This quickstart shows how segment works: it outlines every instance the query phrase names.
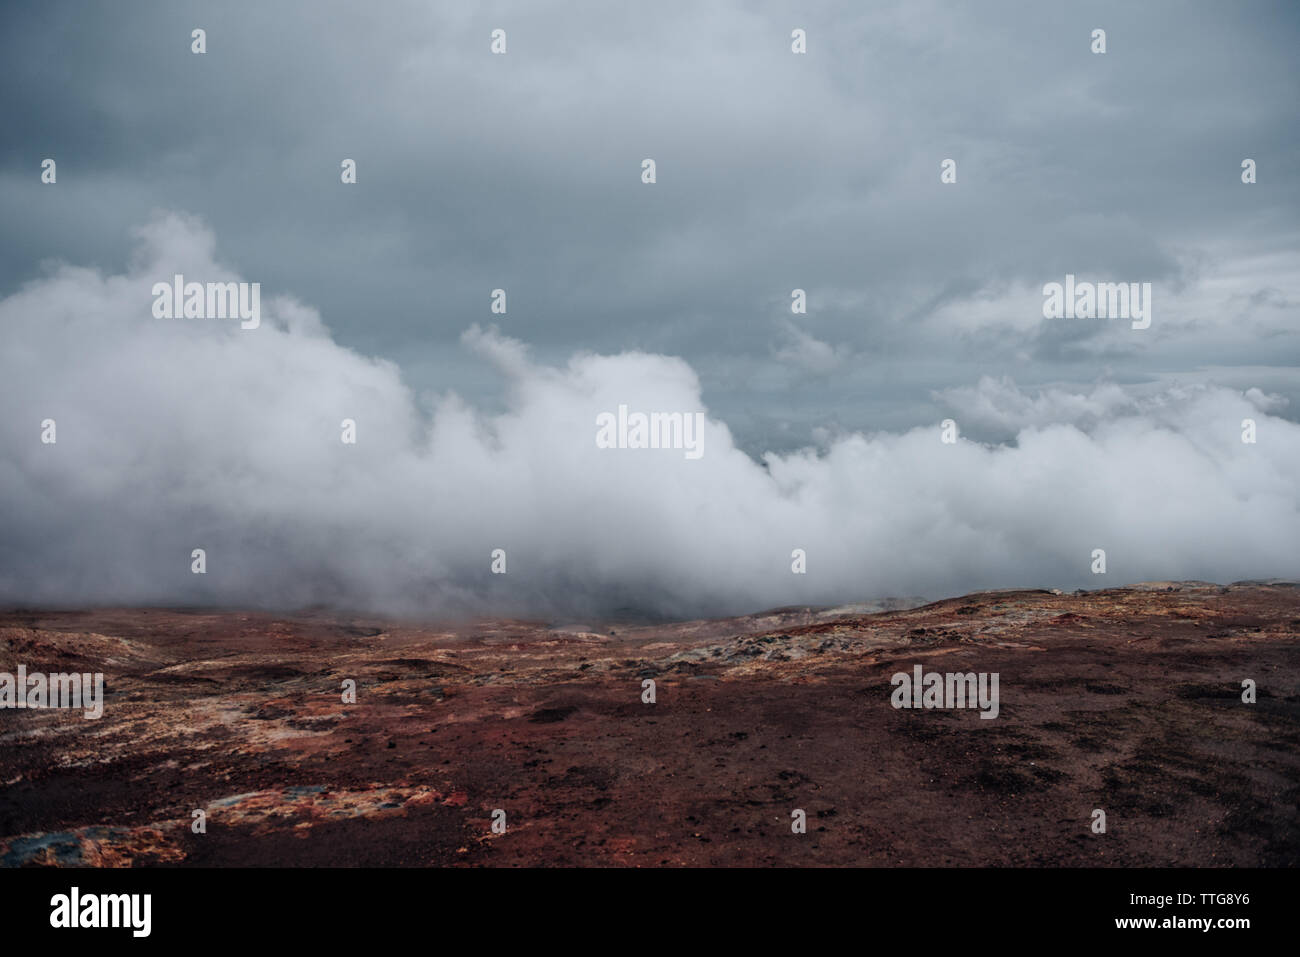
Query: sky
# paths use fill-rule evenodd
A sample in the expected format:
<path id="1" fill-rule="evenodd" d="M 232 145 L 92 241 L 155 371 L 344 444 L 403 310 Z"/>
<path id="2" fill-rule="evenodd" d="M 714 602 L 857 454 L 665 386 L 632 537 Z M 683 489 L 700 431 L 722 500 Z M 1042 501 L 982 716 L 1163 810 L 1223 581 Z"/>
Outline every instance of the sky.
<path id="1" fill-rule="evenodd" d="M 0 12 L 0 216 L 0 439 L 0 600 L 12 603 L 203 603 L 280 606 L 335 602 L 385 611 L 594 614 L 627 608 L 677 615 L 1022 586 L 1096 587 L 1144 579 L 1300 577 L 1300 140 L 1298 133 L 1300 9 L 1291 3 L 1038 3 L 384 4 L 7 3 Z M 154 317 L 151 286 L 183 270 L 190 279 L 260 282 L 263 326 Z M 595 447 L 595 415 L 618 408 L 704 413 L 704 454 Z M 1043 318 L 1043 285 L 1066 278 L 1152 284 L 1152 322 Z M 208 572 L 192 574 L 190 546 L 207 548 Z M 508 552 L 507 574 L 487 571 L 495 547 Z M 356 445 L 339 442 L 342 418 L 357 422 Z M 807 314 L 791 313 L 792 289 L 806 290 Z M 59 423 L 56 444 L 39 441 L 46 417 Z M 807 53 L 791 53 L 793 29 L 806 30 Z M 1094 548 L 1107 550 L 1106 575 L 1092 573 Z M 791 572 L 793 549 L 807 551 L 806 574 Z M 43 159 L 57 161 L 57 182 L 42 183 Z M 341 183 L 342 160 L 356 161 L 356 183 Z M 1240 441 L 1245 417 L 1258 423 L 1255 443 Z M 206 30 L 206 53 L 191 52 L 193 29 Z M 491 53 L 494 29 L 506 31 L 506 53 Z M 505 315 L 490 310 L 496 288 L 508 295 Z M 940 442 L 949 417 L 961 439 Z"/>

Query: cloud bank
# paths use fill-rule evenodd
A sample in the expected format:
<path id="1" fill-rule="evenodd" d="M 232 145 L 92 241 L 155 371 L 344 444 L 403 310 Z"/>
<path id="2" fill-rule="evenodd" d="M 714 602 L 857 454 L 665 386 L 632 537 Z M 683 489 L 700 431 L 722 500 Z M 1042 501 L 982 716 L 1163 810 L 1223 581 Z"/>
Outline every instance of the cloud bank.
<path id="1" fill-rule="evenodd" d="M 193 218 L 162 213 L 139 231 L 136 253 L 122 275 L 60 264 L 0 302 L 0 440 L 0 601 L 10 604 L 192 604 L 287 608 L 318 604 L 404 615 L 493 614 L 584 615 L 633 610 L 675 616 L 723 614 L 793 603 L 830 603 L 900 594 L 936 597 L 996 586 L 1098 587 L 1144 579 L 1300 577 L 1300 426 L 1280 417 L 1281 399 L 1202 384 L 1135 393 L 1107 382 L 1082 395 L 1054 389 L 1027 396 L 1007 380 L 986 379 L 938 395 L 959 425 L 987 424 L 1014 435 L 1002 444 L 941 443 L 938 421 L 902 432 L 838 434 L 815 447 L 754 459 L 737 447 L 726 424 L 708 413 L 696 372 L 682 359 L 641 352 L 574 355 L 560 366 L 533 361 L 526 346 L 493 327 L 470 326 L 461 339 L 467 356 L 490 365 L 506 384 L 504 408 L 476 408 L 453 392 L 416 394 L 395 365 L 339 346 L 313 308 L 263 288 L 261 329 L 242 331 L 237 322 L 153 318 L 151 286 L 178 273 L 208 281 L 257 280 L 221 266 L 212 233 Z M 645 411 L 705 411 L 702 458 L 690 461 L 679 450 L 599 449 L 594 441 L 596 417 L 621 405 Z M 492 575 L 490 555 L 498 547 L 507 553 L 507 574 Z M 1107 550 L 1108 574 L 1089 572 L 1094 548 Z M 191 574 L 193 548 L 207 550 L 207 574 Z M 356 445 L 339 441 L 344 418 L 356 420 Z M 791 573 L 792 550 L 806 550 L 807 574 Z M 44 419 L 57 422 L 57 443 L 40 442 Z M 1257 443 L 1240 440 L 1245 418 L 1256 420 Z"/>
<path id="2" fill-rule="evenodd" d="M 1283 417 L 1300 419 L 1300 127 L 1294 116 L 1300 81 L 1300 5 L 1283 0 L 1252 4 L 1250 16 L 1223 2 L 1061 4 L 1002 0 L 875 0 L 660 2 L 650 9 L 592 0 L 496 0 L 471 5 L 392 0 L 374 7 L 345 0 L 210 3 L 158 0 L 113 4 L 0 2 L 0 105 L 8 145 L 0 158 L 0 297 L 11 294 L 50 257 L 122 271 L 122 230 L 158 207 L 192 210 L 214 227 L 233 266 L 320 308 L 337 343 L 400 363 L 404 382 L 419 391 L 453 389 L 476 406 L 499 403 L 498 380 L 465 360 L 457 338 L 473 318 L 490 321 L 489 291 L 509 291 L 508 321 L 539 361 L 560 365 L 579 348 L 610 355 L 634 349 L 683 357 L 701 377 L 710 408 L 749 454 L 796 451 L 815 427 L 899 431 L 943 416 L 930 393 L 971 384 L 973 366 L 1035 391 L 1062 383 L 1149 382 L 1175 372 L 1290 398 Z M 1042 286 L 1071 274 L 1088 281 L 1151 281 L 1155 300 L 1152 328 L 1137 335 L 1122 323 L 1044 322 Z M 490 32 L 508 30 L 509 54 L 490 53 Z M 44 158 L 58 160 L 57 186 L 39 181 Z M 642 159 L 657 160 L 658 184 L 640 183 Z M 792 28 L 807 30 L 808 54 L 791 53 Z M 207 54 L 190 53 L 194 27 L 207 29 Z M 808 314 L 791 314 L 792 289 L 807 291 Z M 1092 54 L 1091 31 L 1106 28 L 1109 52 Z M 357 161 L 356 186 L 340 183 L 343 159 Z M 1258 183 L 1241 183 L 1243 158 L 1258 163 Z M 944 159 L 957 163 L 957 183 L 939 182 Z"/>

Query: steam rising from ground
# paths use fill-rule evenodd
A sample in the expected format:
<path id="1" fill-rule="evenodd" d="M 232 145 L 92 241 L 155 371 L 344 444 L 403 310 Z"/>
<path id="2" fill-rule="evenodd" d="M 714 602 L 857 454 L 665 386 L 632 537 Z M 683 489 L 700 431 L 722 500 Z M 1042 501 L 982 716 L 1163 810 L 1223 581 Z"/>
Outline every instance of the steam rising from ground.
<path id="1" fill-rule="evenodd" d="M 1004 445 L 942 444 L 937 421 L 901 434 L 845 435 L 795 454 L 754 460 L 733 445 L 726 424 L 706 417 L 699 461 L 674 450 L 599 450 L 594 441 L 596 416 L 624 404 L 641 411 L 706 411 L 696 373 L 680 359 L 651 354 L 575 355 L 560 369 L 532 363 L 522 342 L 472 325 L 462 342 L 503 376 L 509 401 L 500 415 L 475 410 L 452 394 L 418 398 L 404 385 L 398 367 L 336 345 L 313 309 L 263 290 L 262 328 L 243 332 L 236 321 L 154 319 L 151 286 L 178 273 L 204 281 L 241 280 L 216 262 L 214 237 L 195 221 L 171 213 L 140 229 L 138 254 L 124 276 L 63 265 L 0 303 L 0 438 L 0 601 L 13 604 L 220 604 L 285 608 L 320 603 L 398 614 L 598 614 L 628 608 L 677 616 L 732 613 L 792 603 L 833 603 L 891 595 L 945 595 L 992 587 L 1098 587 L 1144 579 L 1296 577 L 1300 572 L 1300 426 L 1275 416 L 1276 398 L 1208 386 L 1139 394 L 1115 385 L 1024 395 L 1009 381 L 989 379 L 945 393 L 955 419 L 1007 429 L 1016 439 Z M 1107 550 L 1108 575 L 1089 573 L 1093 548 Z M 40 421 L 57 420 L 57 445 L 40 443 Z M 207 575 L 190 574 L 190 552 L 207 551 Z M 490 552 L 507 552 L 507 575 L 490 574 Z M 357 445 L 339 441 L 344 418 L 357 421 Z M 807 551 L 807 575 L 791 574 L 794 548 Z M 1258 443 L 1242 444 L 1241 422 L 1258 422 Z"/>

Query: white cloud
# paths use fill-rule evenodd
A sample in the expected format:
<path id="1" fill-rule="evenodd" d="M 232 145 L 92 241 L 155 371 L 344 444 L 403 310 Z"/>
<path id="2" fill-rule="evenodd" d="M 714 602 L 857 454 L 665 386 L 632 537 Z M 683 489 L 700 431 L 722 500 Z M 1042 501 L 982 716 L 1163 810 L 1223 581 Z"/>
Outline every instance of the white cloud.
<path id="1" fill-rule="evenodd" d="M 202 279 L 238 279 L 214 261 L 213 237 L 194 222 L 171 214 L 152 221 L 125 276 L 63 266 L 0 302 L 0 419 L 1 601 L 56 604 L 189 602 L 282 606 L 325 602 L 394 613 L 598 611 L 633 605 L 683 615 L 904 594 L 944 595 L 982 587 L 1049 585 L 1092 587 L 1150 578 L 1230 579 L 1300 575 L 1300 426 L 1271 415 L 1273 399 L 1223 389 L 1175 387 L 1151 396 L 1104 385 L 1083 396 L 1056 389 L 1028 397 L 1004 380 L 946 393 L 958 418 L 979 417 L 1018 430 L 1014 446 L 942 445 L 937 424 L 899 434 L 841 435 L 824 448 L 754 460 L 736 448 L 725 424 L 706 417 L 703 458 L 693 462 L 674 450 L 600 450 L 594 444 L 596 414 L 623 405 L 647 411 L 706 411 L 697 374 L 681 359 L 645 353 L 579 354 L 559 368 L 535 363 L 521 342 L 473 327 L 463 342 L 492 363 L 509 384 L 506 410 L 488 415 L 449 393 L 422 402 L 403 382 L 397 367 L 338 346 L 310 307 L 265 292 L 262 328 L 246 332 L 230 321 L 153 319 L 150 286 L 176 272 Z M 489 575 L 489 554 L 496 546 L 508 550 L 508 575 Z M 1106 548 L 1110 575 L 1089 575 L 1090 551 Z M 193 547 L 208 549 L 208 575 L 189 574 Z M 790 574 L 791 549 L 807 549 L 808 575 Z M 58 445 L 40 444 L 39 422 L 57 419 Z M 1258 419 L 1258 444 L 1240 443 L 1240 420 Z M 338 441 L 343 418 L 357 420 L 358 445 Z"/>
<path id="2" fill-rule="evenodd" d="M 982 375 L 975 387 L 958 387 L 940 391 L 935 397 L 958 411 L 962 425 L 977 425 L 1012 431 L 1025 427 L 1065 423 L 1088 427 L 1124 411 L 1131 411 L 1136 408 L 1135 398 L 1116 384 L 1099 384 L 1086 394 L 1058 388 L 1041 389 L 1036 396 L 1021 391 L 1009 377 L 995 378 Z"/>

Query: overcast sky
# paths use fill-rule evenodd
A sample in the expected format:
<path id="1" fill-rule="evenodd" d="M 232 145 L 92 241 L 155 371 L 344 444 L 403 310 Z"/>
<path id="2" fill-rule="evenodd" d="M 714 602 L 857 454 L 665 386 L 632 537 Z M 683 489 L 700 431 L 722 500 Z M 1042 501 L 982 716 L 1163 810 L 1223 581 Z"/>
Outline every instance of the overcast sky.
<path id="1" fill-rule="evenodd" d="M 780 485 L 767 451 L 825 471 L 826 496 L 804 501 L 772 546 L 781 577 L 742 565 L 713 583 L 715 562 L 593 578 L 589 537 L 562 546 L 564 522 L 584 524 L 578 492 L 499 488 L 524 515 L 556 513 L 529 534 L 558 574 L 596 595 L 625 589 L 633 603 L 725 607 L 1072 579 L 1081 542 L 1032 548 L 1038 514 L 981 560 L 958 561 L 934 516 L 916 515 L 914 468 L 950 469 L 937 443 L 868 492 L 849 488 L 874 473 L 861 462 L 834 473 L 850 449 L 934 435 L 945 416 L 960 421 L 973 487 L 930 490 L 987 536 L 1012 521 L 986 500 L 1007 476 L 982 455 L 1028 454 L 1024 430 L 1068 425 L 1093 446 L 1088 454 L 1063 441 L 1037 460 L 1114 477 L 1163 466 L 1139 437 L 1162 427 L 1211 458 L 1210 476 L 1169 516 L 1134 515 L 1147 542 L 1188 521 L 1198 542 L 1218 535 L 1223 555 L 1171 558 L 1152 540 L 1131 576 L 1296 574 L 1296 527 L 1296 421 L 1300 419 L 1300 7 L 1293 3 L 553 3 L 168 3 L 6 3 L 0 11 L 0 244 L 7 442 L 0 504 L 16 515 L 0 556 L 0 593 L 54 601 L 190 597 L 191 581 L 161 586 L 154 571 L 91 587 L 93 567 L 68 572 L 74 527 L 53 538 L 33 515 L 62 516 L 105 549 L 135 534 L 129 562 L 145 566 L 158 529 L 198 503 L 199 469 L 286 483 L 282 548 L 268 568 L 324 546 L 320 519 L 294 510 L 286 460 L 237 436 L 204 451 L 170 444 L 238 390 L 268 392 L 231 416 L 282 416 L 295 395 L 331 425 L 364 399 L 397 430 L 383 454 L 361 441 L 371 495 L 395 502 L 389 534 L 401 537 L 434 464 L 427 434 L 451 395 L 502 450 L 501 424 L 555 411 L 527 383 L 565 381 L 616 403 L 619 381 L 633 395 L 648 381 L 708 412 L 716 457 L 734 445 L 736 470 L 708 474 L 757 489 L 705 546 L 662 532 L 664 501 L 649 509 L 665 562 L 686 548 L 711 548 L 800 494 Z M 270 317 L 264 331 L 160 332 L 148 312 L 148 285 L 183 266 L 260 284 Z M 862 508 L 900 510 L 897 529 L 871 528 L 874 549 L 900 554 L 935 532 L 907 570 L 873 581 L 848 568 L 814 588 L 790 585 L 788 537 L 834 541 L 836 523 Z M 1044 320 L 1042 286 L 1069 273 L 1088 280 L 1152 283 L 1153 323 L 1144 331 L 1117 320 Z M 53 404 L 102 440 L 110 407 L 122 432 L 119 459 L 61 432 L 58 449 L 88 472 L 116 478 L 62 500 L 22 447 Z M 378 542 L 360 569 L 319 569 L 306 599 L 359 575 L 406 587 L 385 563 L 431 562 L 471 593 L 482 543 L 464 531 L 474 561 Z M 171 489 L 179 498 L 126 532 L 108 520 L 112 489 Z M 1036 485 L 1019 494 L 1094 528 L 1107 504 Z M 1253 410 L 1275 426 L 1254 465 L 1236 461 L 1240 418 Z M 351 371 L 372 381 L 338 409 L 318 403 Z M 275 600 L 254 588 L 266 571 L 230 581 L 221 598 Z M 542 447 L 503 451 L 524 472 L 549 455 Z M 558 448 L 567 448 L 569 424 L 536 419 Z M 573 434 L 590 442 L 590 408 L 574 405 Z M 202 380 L 213 393 L 180 402 L 172 391 Z M 214 531 L 247 513 L 234 503 L 211 518 Z M 490 314 L 490 291 L 507 290 L 508 314 Z M 808 315 L 790 313 L 793 288 L 807 290 Z M 247 338 L 287 338 L 262 350 L 249 360 Z M 357 161 L 357 184 L 340 183 L 342 159 Z M 807 30 L 807 54 L 791 53 L 792 29 Z M 507 54 L 489 52 L 493 29 L 506 30 Z M 40 182 L 44 158 L 57 160 L 57 184 Z M 657 161 L 657 183 L 641 183 L 642 159 Z M 940 163 L 956 160 L 957 183 L 940 183 Z M 206 30 L 207 53 L 191 53 L 192 29 Z M 1256 161 L 1258 183 L 1242 184 L 1244 158 Z M 1090 52 L 1095 28 L 1106 30 L 1106 53 Z M 406 457 L 414 474 L 391 478 Z"/>

